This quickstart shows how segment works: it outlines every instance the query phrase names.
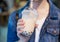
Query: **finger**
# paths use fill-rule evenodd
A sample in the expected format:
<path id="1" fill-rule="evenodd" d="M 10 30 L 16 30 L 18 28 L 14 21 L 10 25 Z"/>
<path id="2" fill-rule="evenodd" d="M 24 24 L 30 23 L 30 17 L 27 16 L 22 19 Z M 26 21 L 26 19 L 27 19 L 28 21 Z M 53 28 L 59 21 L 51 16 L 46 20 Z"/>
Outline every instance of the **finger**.
<path id="1" fill-rule="evenodd" d="M 17 24 L 18 25 L 24 25 L 26 23 L 22 21 L 18 21 Z"/>
<path id="2" fill-rule="evenodd" d="M 26 27 L 24 26 L 17 26 L 17 30 L 18 28 L 22 29 Z"/>
<path id="3" fill-rule="evenodd" d="M 23 30 L 22 26 L 21 28 L 17 28 L 17 32 L 21 33 Z"/>
<path id="4" fill-rule="evenodd" d="M 23 22 L 23 19 L 19 19 L 18 22 Z"/>
<path id="5" fill-rule="evenodd" d="M 17 23 L 17 26 L 24 26 L 25 23 L 24 22 L 21 22 Z"/>
<path id="6" fill-rule="evenodd" d="M 23 32 L 23 30 L 19 28 L 17 30 L 18 34 L 19 33 Z"/>

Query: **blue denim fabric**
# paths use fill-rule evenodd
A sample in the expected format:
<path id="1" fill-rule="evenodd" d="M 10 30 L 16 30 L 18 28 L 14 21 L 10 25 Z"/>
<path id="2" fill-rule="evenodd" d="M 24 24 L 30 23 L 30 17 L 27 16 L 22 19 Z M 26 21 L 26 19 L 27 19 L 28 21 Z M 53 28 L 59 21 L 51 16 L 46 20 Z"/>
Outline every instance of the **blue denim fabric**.
<path id="1" fill-rule="evenodd" d="M 39 42 L 58 42 L 59 33 L 60 27 L 60 9 L 55 6 L 52 1 L 53 0 L 49 0 L 50 7 L 49 14 L 45 21 L 43 25 L 40 33 L 40 37 Z M 7 42 L 14 42 L 19 40 L 18 36 L 17 38 L 16 25 L 17 25 L 16 14 L 17 11 L 15 11 L 12 13 L 11 14 L 9 17 L 8 29 Z M 29 6 L 29 0 L 26 5 L 22 8 L 18 10 L 19 15 L 18 13 L 20 19 L 22 16 L 21 12 L 25 9 L 24 8 Z M 36 31 L 34 31 L 30 38 L 28 42 L 34 42 L 35 38 L 35 34 L 34 36 L 35 32 Z"/>

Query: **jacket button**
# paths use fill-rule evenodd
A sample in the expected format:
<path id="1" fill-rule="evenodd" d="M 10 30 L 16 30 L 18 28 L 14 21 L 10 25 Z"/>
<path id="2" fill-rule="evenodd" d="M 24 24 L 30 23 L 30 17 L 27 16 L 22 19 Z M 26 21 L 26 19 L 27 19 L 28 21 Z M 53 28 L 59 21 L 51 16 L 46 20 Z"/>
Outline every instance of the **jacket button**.
<path id="1" fill-rule="evenodd" d="M 53 32 L 55 35 L 57 33 L 55 29 Z"/>

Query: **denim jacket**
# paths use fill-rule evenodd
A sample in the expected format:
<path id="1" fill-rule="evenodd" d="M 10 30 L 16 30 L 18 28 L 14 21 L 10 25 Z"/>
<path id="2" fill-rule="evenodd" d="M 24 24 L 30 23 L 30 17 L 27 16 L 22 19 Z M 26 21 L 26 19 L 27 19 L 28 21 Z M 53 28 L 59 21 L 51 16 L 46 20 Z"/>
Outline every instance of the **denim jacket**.
<path id="1" fill-rule="evenodd" d="M 39 42 L 59 42 L 58 37 L 59 37 L 60 23 L 60 9 L 55 6 L 52 1 L 53 0 L 50 0 L 48 1 L 50 5 L 49 14 L 45 21 L 43 25 L 40 33 Z M 24 8 L 29 6 L 29 2 L 31 1 L 28 0 L 27 4 L 23 7 L 17 11 L 15 11 L 12 13 L 11 14 L 9 17 L 8 28 L 7 41 L 8 42 L 14 42 L 19 40 L 18 36 L 17 38 L 16 26 L 17 26 L 16 14 L 18 11 L 18 15 L 19 17 L 17 18 L 21 18 L 22 16 L 21 12 L 25 9 Z M 34 42 L 35 40 L 35 30 L 28 41 L 29 42 Z"/>

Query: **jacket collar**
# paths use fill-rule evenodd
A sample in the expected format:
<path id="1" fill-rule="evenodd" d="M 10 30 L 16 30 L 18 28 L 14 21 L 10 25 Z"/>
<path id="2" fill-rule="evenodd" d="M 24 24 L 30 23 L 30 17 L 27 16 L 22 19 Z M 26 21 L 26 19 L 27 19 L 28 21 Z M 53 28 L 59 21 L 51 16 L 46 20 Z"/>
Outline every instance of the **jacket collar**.
<path id="1" fill-rule="evenodd" d="M 60 13 L 60 9 L 55 6 L 52 1 L 52 0 L 47 1 L 49 2 L 50 7 L 49 14 L 45 21 L 43 25 L 40 33 L 40 37 L 39 42 L 40 42 L 41 37 L 44 35 L 45 31 L 46 28 L 45 28 L 48 24 L 50 20 L 58 19 L 58 13 Z"/>
<path id="2" fill-rule="evenodd" d="M 49 0 L 50 8 L 50 12 L 49 13 L 50 17 L 58 17 L 58 12 L 60 12 L 60 9 L 58 8 L 54 5 L 52 0 Z"/>
<path id="3" fill-rule="evenodd" d="M 43 33 L 42 32 L 44 32 L 45 28 L 49 22 L 51 20 L 58 19 L 58 13 L 60 13 L 60 9 L 59 9 L 53 4 L 52 0 L 48 0 L 50 7 L 49 11 L 49 15 L 47 17 L 42 27 L 41 33 L 41 35 L 39 36 L 43 37 L 41 36 L 45 34 Z"/>

